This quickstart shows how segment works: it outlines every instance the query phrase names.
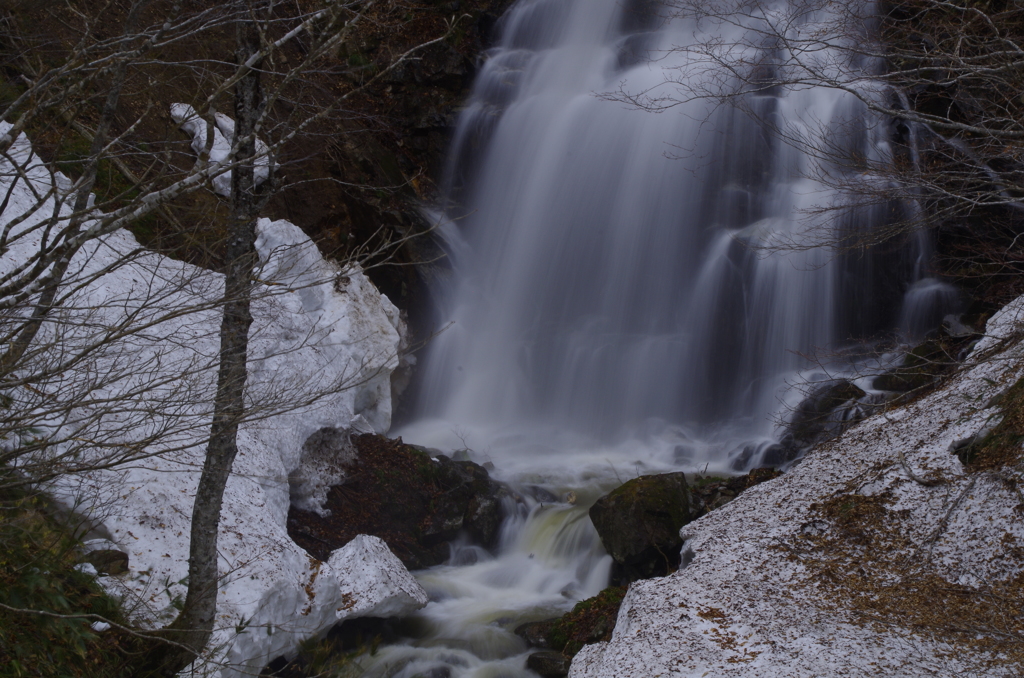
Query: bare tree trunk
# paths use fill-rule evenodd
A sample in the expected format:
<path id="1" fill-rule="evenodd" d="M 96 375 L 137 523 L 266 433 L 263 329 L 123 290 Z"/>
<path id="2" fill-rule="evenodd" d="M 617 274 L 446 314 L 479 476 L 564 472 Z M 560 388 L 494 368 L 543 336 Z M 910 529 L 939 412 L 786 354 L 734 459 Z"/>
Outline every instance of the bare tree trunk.
<path id="1" fill-rule="evenodd" d="M 164 676 L 173 676 L 192 662 L 209 640 L 215 620 L 218 581 L 218 527 L 224 491 L 237 451 L 237 430 L 245 411 L 244 395 L 247 373 L 248 332 L 252 321 L 250 306 L 253 269 L 256 262 L 255 225 L 261 202 L 255 186 L 255 126 L 262 113 L 262 100 L 258 62 L 237 83 L 235 93 L 235 139 L 238 144 L 236 158 L 238 163 L 232 177 L 232 211 L 228 227 L 227 262 L 224 309 L 220 335 L 219 372 L 212 427 L 192 514 L 188 588 L 182 612 L 164 633 L 174 643 L 157 649 L 151 656 L 150 670 Z M 236 57 L 240 66 L 260 50 L 260 36 L 254 21 L 244 19 L 236 27 Z"/>

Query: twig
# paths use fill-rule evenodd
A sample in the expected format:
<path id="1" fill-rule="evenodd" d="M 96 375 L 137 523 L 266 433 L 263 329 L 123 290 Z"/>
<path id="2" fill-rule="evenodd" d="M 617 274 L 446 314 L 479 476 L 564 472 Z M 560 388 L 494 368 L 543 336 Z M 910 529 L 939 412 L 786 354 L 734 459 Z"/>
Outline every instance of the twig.
<path id="1" fill-rule="evenodd" d="M 902 450 L 903 449 L 898 449 L 898 457 L 901 465 L 904 471 L 910 479 L 923 486 L 930 487 L 941 484 L 945 481 L 939 480 L 926 480 L 913 473 L 909 466 Z"/>
<path id="2" fill-rule="evenodd" d="M 78 620 L 100 622 L 107 624 L 133 636 L 146 640 L 153 640 L 172 645 L 194 653 L 194 649 L 168 639 L 161 634 L 161 629 L 148 632 L 141 632 L 135 629 L 117 623 L 100 615 L 92 614 L 72 614 L 68 615 L 33 609 L 19 608 L 0 603 L 0 608 L 11 612 L 41 616 L 58 619 Z"/>
<path id="3" fill-rule="evenodd" d="M 928 546 L 930 550 L 941 534 L 944 532 L 953 513 L 959 506 L 963 500 L 973 488 L 977 481 L 978 476 L 974 476 L 964 489 L 952 503 L 949 508 L 932 533 L 921 545 L 919 549 Z"/>

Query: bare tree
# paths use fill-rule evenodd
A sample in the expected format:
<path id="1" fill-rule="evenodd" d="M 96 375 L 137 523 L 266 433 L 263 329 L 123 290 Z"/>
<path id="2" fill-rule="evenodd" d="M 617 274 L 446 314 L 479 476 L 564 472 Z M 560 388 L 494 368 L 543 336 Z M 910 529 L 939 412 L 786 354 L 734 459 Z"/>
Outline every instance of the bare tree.
<path id="1" fill-rule="evenodd" d="M 315 132 L 319 122 L 339 112 L 355 96 L 444 35 L 411 48 L 368 77 L 348 79 L 329 101 L 305 99 L 310 81 L 338 76 L 338 51 L 374 3 L 328 1 L 312 11 L 284 11 L 272 0 L 243 0 L 211 8 L 202 3 L 135 0 L 127 5 L 99 2 L 30 8 L 16 5 L 3 17 L 11 50 L 7 58 L 22 74 L 21 88 L 0 115 L 6 122 L 0 136 L 3 226 L 0 235 L 0 392 L 4 415 L 0 425 L 0 487 L 33 487 L 186 449 L 208 435 L 207 452 L 193 514 L 188 590 L 182 613 L 164 632 L 150 635 L 160 643 L 146 655 L 141 670 L 172 676 L 193 661 L 210 638 L 217 598 L 217 528 L 224 489 L 236 453 L 239 424 L 308 405 L 368 377 L 358 364 L 343 380 L 310 384 L 262 383 L 256 395 L 246 383 L 252 303 L 284 293 L 263 277 L 255 251 L 256 221 L 269 196 L 281 187 L 272 169 L 293 138 Z M 205 269 L 178 265 L 139 246 L 121 230 L 157 212 L 173 223 L 168 211 L 175 201 L 229 178 L 231 187 L 223 277 Z M 204 87 L 190 109 L 206 135 L 193 162 L 169 145 L 139 171 L 140 156 L 133 134 L 158 103 L 150 101 L 125 123 L 124 93 L 132 88 L 136 103 L 149 67 L 181 70 Z M 89 142 L 77 176 L 68 179 L 31 150 L 23 134 L 80 136 Z M 221 39 L 234 36 L 235 62 L 165 63 L 162 55 L 176 45 Z M 33 46 L 18 27 L 24 10 L 67 25 L 65 44 Z M 190 353 L 184 361 L 176 347 L 211 338 L 197 336 L 217 313 L 222 317 L 217 354 Z M 111 163 L 130 187 L 96 199 L 98 175 Z M 108 38 L 105 11 L 124 10 L 123 29 Z M 286 59 L 284 50 L 298 43 L 301 59 Z M 216 112 L 232 101 L 233 121 Z M 386 257 L 394 242 L 367 253 Z M 89 111 L 89 101 L 101 100 L 98 115 Z M 312 286 L 326 281 L 307 278 L 300 284 Z"/>

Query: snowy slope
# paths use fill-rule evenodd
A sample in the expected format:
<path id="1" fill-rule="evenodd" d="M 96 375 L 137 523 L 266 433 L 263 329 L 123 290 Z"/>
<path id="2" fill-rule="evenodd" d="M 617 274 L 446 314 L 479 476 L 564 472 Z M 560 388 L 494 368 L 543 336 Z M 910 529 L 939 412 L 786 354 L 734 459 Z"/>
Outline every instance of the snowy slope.
<path id="1" fill-rule="evenodd" d="M 322 258 L 313 243 L 292 223 L 259 220 L 260 283 L 255 292 L 247 398 L 253 417 L 239 429 L 239 452 L 224 499 L 219 538 L 221 580 L 218 602 L 218 626 L 201 672 L 229 677 L 251 674 L 275 657 L 293 651 L 300 640 L 321 632 L 346 617 L 406 613 L 427 603 L 424 591 L 378 538 L 361 536 L 319 564 L 287 537 L 286 520 L 290 497 L 289 474 L 299 467 L 302 442 L 323 426 L 385 431 L 391 422 L 390 373 L 398 364 L 399 312 L 354 265 L 343 268 Z M 190 511 L 209 429 L 220 319 L 216 301 L 223 288 L 222 276 L 141 249 L 131 234 L 119 231 L 89 243 L 76 256 L 69 271 L 66 302 L 41 331 L 38 340 L 52 344 L 35 358 L 37 366 L 62 365 L 47 381 L 17 395 L 20 408 L 37 413 L 37 428 L 54 439 L 53 452 L 100 460 L 121 454 L 128 462 L 110 468 L 57 479 L 49 489 L 130 556 L 130 574 L 100 579 L 107 588 L 122 596 L 135 618 L 147 627 L 171 621 L 185 592 Z M 60 207 L 51 196 L 11 233 L 22 233 L 0 259 L 0 276 L 39 247 L 45 233 L 32 227 Z M 26 213 L 35 202 L 24 181 L 17 183 L 1 223 Z M 31 187 L 44 196 L 55 179 L 35 160 Z M 14 156 L 27 161 L 32 150 L 24 136 L 15 145 Z M 9 164 L 1 177 L 10 186 Z"/>
<path id="2" fill-rule="evenodd" d="M 941 389 L 917 401 L 861 422 L 833 443 L 819 446 L 786 475 L 748 490 L 736 500 L 683 528 L 684 556 L 693 558 L 687 567 L 668 577 L 634 583 L 623 602 L 612 641 L 586 647 L 573 660 L 570 678 L 686 676 L 819 678 L 823 676 L 1021 676 L 1018 659 L 983 649 L 985 638 L 1020 636 L 1013 622 L 974 619 L 974 611 L 997 600 L 1000 585 L 1012 586 L 1024 569 L 1024 528 L 1019 513 L 1024 503 L 1014 484 L 1021 472 L 967 474 L 950 446 L 989 427 L 999 416 L 992 400 L 1019 379 L 1024 368 L 1024 296 L 990 319 L 986 337 L 975 348 L 965 370 Z M 959 636 L 942 633 L 943 624 L 972 630 Z M 1010 597 L 1009 619 L 1020 613 Z M 963 594 L 968 587 L 982 593 Z"/>

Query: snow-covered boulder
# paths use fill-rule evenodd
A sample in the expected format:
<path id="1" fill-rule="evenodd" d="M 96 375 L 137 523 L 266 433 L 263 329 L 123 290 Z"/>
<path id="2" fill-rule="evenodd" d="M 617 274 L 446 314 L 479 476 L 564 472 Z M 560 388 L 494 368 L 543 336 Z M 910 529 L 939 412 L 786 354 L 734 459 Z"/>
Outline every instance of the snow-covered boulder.
<path id="1" fill-rule="evenodd" d="M 189 104 L 175 103 L 170 106 L 170 115 L 183 131 L 192 136 L 191 148 L 198 154 L 203 154 L 207 147 L 208 124 Z M 222 113 L 214 113 L 213 138 L 208 157 L 210 163 L 223 163 L 228 159 L 234 139 L 234 120 Z M 256 138 L 256 146 L 255 181 L 258 186 L 269 177 L 270 166 L 272 162 L 268 146 L 261 140 Z M 229 170 L 213 177 L 212 183 L 215 193 L 230 198 L 231 192 L 232 172 Z"/>
<path id="2" fill-rule="evenodd" d="M 623 602 L 612 641 L 585 647 L 573 660 L 569 678 L 612 678 L 634 676 L 818 678 L 824 676 L 1021 676 L 1020 576 L 1024 571 L 1024 501 L 1020 495 L 1021 468 L 1000 471 L 966 470 L 950 446 L 991 426 L 1000 417 L 995 397 L 1005 393 L 1024 372 L 1024 296 L 993 317 L 963 371 L 940 390 L 856 425 L 835 442 L 820 445 L 786 475 L 749 489 L 731 503 L 682 528 L 684 568 L 670 576 L 633 583 Z"/>
<path id="3" fill-rule="evenodd" d="M 259 283 L 254 289 L 247 397 L 248 416 L 238 432 L 239 451 L 225 492 L 219 532 L 220 574 L 216 630 L 197 673 L 230 677 L 255 674 L 266 663 L 349 616 L 402 614 L 427 604 L 426 593 L 379 539 L 361 536 L 319 563 L 288 538 L 286 523 L 290 500 L 289 476 L 302 465 L 303 443 L 322 428 L 386 431 L 391 415 L 389 376 L 398 364 L 400 314 L 355 264 L 343 267 L 323 259 L 312 242 L 292 223 L 264 220 L 258 223 Z M 184 596 L 192 505 L 210 428 L 219 339 L 223 276 L 145 250 L 124 230 L 88 242 L 75 256 L 68 271 L 65 302 L 49 316 L 36 341 L 42 349 L 30 358 L 45 377 L 28 389 L 11 390 L 12 408 L 35 417 L 32 429 L 49 439 L 53 463 L 112 462 L 109 467 L 58 477 L 48 489 L 128 557 L 129 573 L 99 580 L 125 600 L 126 610 L 140 624 L 155 628 L 173 619 Z M 43 246 L 48 230 L 35 227 L 52 214 L 68 214 L 47 192 L 55 180 L 22 135 L 12 149 L 12 156 L 28 165 L 35 196 L 23 180 L 16 183 L 0 224 L 27 216 L 13 228 L 0 261 L 0 275 L 10 272 Z M 9 165 L 0 174 L 0 192 L 7 192 L 12 174 Z"/>

